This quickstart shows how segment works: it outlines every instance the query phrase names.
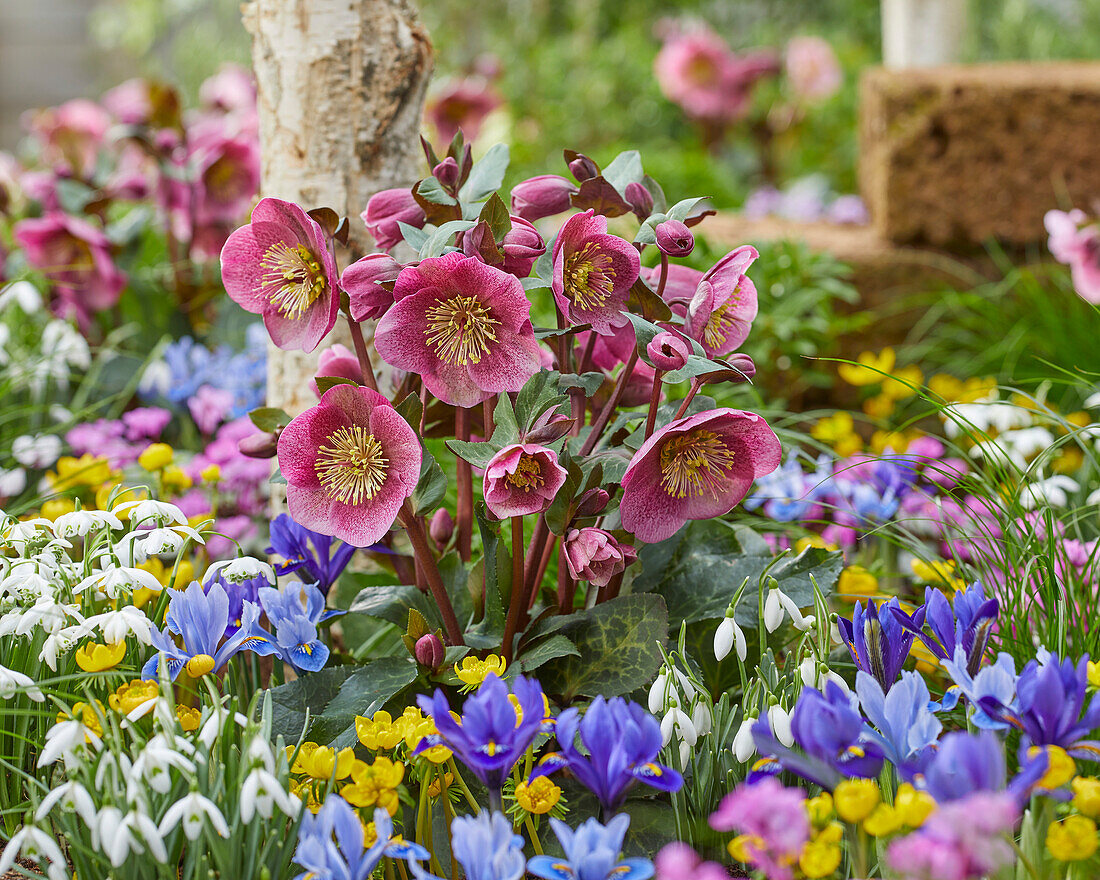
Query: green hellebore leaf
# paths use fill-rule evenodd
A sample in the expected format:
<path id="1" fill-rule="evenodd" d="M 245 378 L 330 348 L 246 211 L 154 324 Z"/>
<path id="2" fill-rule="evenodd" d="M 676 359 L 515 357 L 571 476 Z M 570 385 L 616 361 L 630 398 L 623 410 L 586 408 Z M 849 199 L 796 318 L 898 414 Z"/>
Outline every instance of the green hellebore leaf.
<path id="1" fill-rule="evenodd" d="M 355 386 L 360 384 L 346 377 L 332 376 L 320 376 L 315 379 L 318 391 L 322 395 L 331 388 L 341 384 L 347 384 Z"/>
<path id="2" fill-rule="evenodd" d="M 414 513 L 418 516 L 426 515 L 434 510 L 442 500 L 445 495 L 447 487 L 447 478 L 436 460 L 425 448 L 422 452 L 422 458 L 420 478 L 410 500 Z"/>
<path id="3" fill-rule="evenodd" d="M 258 429 L 265 432 L 271 432 L 286 426 L 291 421 L 291 417 L 283 409 L 272 407 L 260 407 L 249 412 L 249 418 Z"/>
<path id="4" fill-rule="evenodd" d="M 475 162 L 466 181 L 459 192 L 459 200 L 464 203 L 481 201 L 501 188 L 510 160 L 510 153 L 508 145 L 498 143 L 489 149 L 482 158 Z"/>

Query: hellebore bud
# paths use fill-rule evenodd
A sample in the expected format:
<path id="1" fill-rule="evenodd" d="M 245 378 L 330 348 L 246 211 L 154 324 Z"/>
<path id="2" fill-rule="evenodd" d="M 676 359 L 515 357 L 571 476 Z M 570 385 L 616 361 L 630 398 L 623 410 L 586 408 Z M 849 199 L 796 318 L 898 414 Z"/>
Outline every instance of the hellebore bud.
<path id="1" fill-rule="evenodd" d="M 576 502 L 574 514 L 578 517 L 593 516 L 600 514 L 606 507 L 610 499 L 609 493 L 601 487 L 595 487 L 584 492 Z"/>
<path id="2" fill-rule="evenodd" d="M 643 184 L 636 182 L 631 182 L 625 187 L 624 198 L 640 221 L 644 221 L 652 212 L 654 204 L 653 196 Z"/>
<path id="3" fill-rule="evenodd" d="M 395 282 L 403 267 L 388 254 L 376 253 L 365 256 L 346 267 L 340 278 L 340 284 L 348 296 L 351 315 L 355 321 L 378 319 L 393 305 L 394 299 L 392 291 L 385 288 L 382 283 Z"/>
<path id="4" fill-rule="evenodd" d="M 438 549 L 442 551 L 449 542 L 454 531 L 455 523 L 447 508 L 440 508 L 432 517 L 429 523 L 429 534 Z"/>
<path id="5" fill-rule="evenodd" d="M 694 237 L 690 230 L 682 221 L 667 219 L 656 225 L 655 233 L 656 243 L 661 252 L 670 257 L 683 257 L 689 255 L 694 247 Z"/>
<path id="6" fill-rule="evenodd" d="M 442 641 L 436 633 L 428 633 L 417 640 L 415 644 L 414 655 L 418 663 L 434 671 L 439 669 L 443 663 L 445 655 L 445 651 Z"/>
<path id="7" fill-rule="evenodd" d="M 525 436 L 525 442 L 544 444 L 551 443 L 561 438 L 572 429 L 575 420 L 553 410 L 549 410 L 536 419 L 531 429 Z"/>
<path id="8" fill-rule="evenodd" d="M 546 252 L 546 246 L 540 234 L 530 222 L 519 216 L 510 216 L 512 227 L 501 239 L 500 248 L 504 256 L 502 270 L 519 278 L 528 277 L 536 260 Z"/>
<path id="9" fill-rule="evenodd" d="M 448 190 L 453 189 L 459 180 L 460 170 L 457 161 L 452 157 L 448 156 L 433 168 L 432 174 L 443 187 Z"/>
<path id="10" fill-rule="evenodd" d="M 647 345 L 647 354 L 653 363 L 656 369 L 666 372 L 680 369 L 686 365 L 688 357 L 692 354 L 692 346 L 680 336 L 667 330 L 654 336 Z"/>
<path id="11" fill-rule="evenodd" d="M 588 157 L 583 155 L 579 155 L 567 164 L 570 170 L 578 182 L 583 182 L 599 175 L 599 169 L 593 160 Z"/>
<path id="12" fill-rule="evenodd" d="M 399 225 L 400 221 L 420 229 L 426 222 L 426 216 L 408 188 L 395 188 L 381 191 L 372 196 L 368 201 L 366 210 L 360 215 L 366 226 L 368 232 L 374 239 L 378 247 L 383 250 L 388 250 L 403 240 Z"/>
<path id="13" fill-rule="evenodd" d="M 576 186 L 565 178 L 557 175 L 540 175 L 520 182 L 511 191 L 512 208 L 511 213 L 531 222 L 566 211 L 571 207 L 570 197 L 578 191 Z"/>
<path id="14" fill-rule="evenodd" d="M 619 543 L 611 534 L 603 530 L 591 527 L 569 530 L 562 544 L 569 573 L 575 580 L 587 580 L 596 586 L 603 586 L 637 559 L 637 555 L 632 545 Z"/>
<path id="15" fill-rule="evenodd" d="M 238 441 L 238 448 L 241 454 L 247 457 L 262 459 L 268 459 L 277 456 L 277 451 L 279 434 L 278 430 L 273 432 L 254 433 Z"/>
<path id="16" fill-rule="evenodd" d="M 726 358 L 725 362 L 729 364 L 730 369 L 713 371 L 703 374 L 698 378 L 705 383 L 731 383 L 736 384 L 750 381 L 754 377 L 756 370 L 751 356 L 743 353 L 735 353 Z"/>

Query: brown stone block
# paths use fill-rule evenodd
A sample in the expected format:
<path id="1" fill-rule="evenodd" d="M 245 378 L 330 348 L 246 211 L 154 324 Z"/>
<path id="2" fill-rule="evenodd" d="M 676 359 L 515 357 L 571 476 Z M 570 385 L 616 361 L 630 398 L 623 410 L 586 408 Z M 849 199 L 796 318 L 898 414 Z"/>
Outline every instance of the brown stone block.
<path id="1" fill-rule="evenodd" d="M 1012 246 L 1045 241 L 1042 219 L 1047 210 L 1072 204 L 1087 206 L 1100 197 L 1100 61 L 963 65 L 907 70 L 870 69 L 861 81 L 860 156 L 861 188 L 878 233 L 888 241 L 958 247 L 976 245 L 993 236 Z"/>

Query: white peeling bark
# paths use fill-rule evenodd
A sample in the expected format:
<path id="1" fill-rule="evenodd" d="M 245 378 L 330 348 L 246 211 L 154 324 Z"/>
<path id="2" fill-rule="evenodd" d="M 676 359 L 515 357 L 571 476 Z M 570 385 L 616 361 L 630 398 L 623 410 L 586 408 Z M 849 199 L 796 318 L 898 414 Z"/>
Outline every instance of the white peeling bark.
<path id="1" fill-rule="evenodd" d="M 252 0 L 243 7 L 244 22 L 253 39 L 253 64 L 257 79 L 262 166 L 261 194 L 293 201 L 308 209 L 327 205 L 351 220 L 351 257 L 363 254 L 371 244 L 359 216 L 373 192 L 414 183 L 421 158 L 418 137 L 425 91 L 432 71 L 432 46 L 410 0 Z M 268 403 L 296 415 L 315 401 L 309 380 L 314 375 L 319 353 L 285 352 L 271 346 L 268 361 Z M 342 319 L 332 340 L 352 346 Z"/>
<path id="2" fill-rule="evenodd" d="M 882 0 L 883 58 L 884 66 L 895 69 L 935 66 L 960 62 L 967 35 L 967 0 Z"/>

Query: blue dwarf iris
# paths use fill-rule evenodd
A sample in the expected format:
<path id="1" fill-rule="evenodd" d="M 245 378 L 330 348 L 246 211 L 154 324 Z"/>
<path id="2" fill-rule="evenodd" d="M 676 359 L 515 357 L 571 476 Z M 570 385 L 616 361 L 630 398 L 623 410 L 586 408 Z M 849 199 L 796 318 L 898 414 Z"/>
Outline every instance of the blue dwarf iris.
<path id="1" fill-rule="evenodd" d="M 865 734 L 863 718 L 859 711 L 857 699 L 834 682 L 828 681 L 824 694 L 813 687 L 804 687 L 791 717 L 791 732 L 795 743 L 805 754 L 801 754 L 784 746 L 777 740 L 764 716 L 752 727 L 753 737 L 759 752 L 767 757 L 757 764 L 749 778 L 750 783 L 785 769 L 831 791 L 844 777 L 874 778 L 880 772 L 883 762 L 882 749 Z"/>
<path id="2" fill-rule="evenodd" d="M 284 513 L 279 515 L 271 522 L 270 533 L 271 546 L 266 548 L 266 553 L 281 556 L 285 562 L 275 564 L 275 570 L 280 575 L 301 571 L 300 576 L 315 583 L 323 595 L 327 592 L 346 567 L 357 548 L 350 544 L 335 541 L 332 537 L 311 531 L 295 522 L 289 515 Z"/>
<path id="3" fill-rule="evenodd" d="M 918 623 L 916 616 L 907 615 L 900 607 L 892 609 L 894 616 L 904 629 L 921 639 L 931 652 L 942 660 L 953 658 L 959 645 L 965 650 L 967 668 L 971 676 L 976 674 L 981 664 L 999 608 L 997 598 L 986 598 L 981 583 L 977 581 L 967 589 L 956 594 L 953 603 L 949 603 L 942 591 L 931 587 L 926 588 L 923 621 Z M 922 623 L 926 623 L 933 633 L 927 634 Z"/>
<path id="4" fill-rule="evenodd" d="M 897 679 L 914 640 L 914 634 L 903 627 L 894 614 L 894 609 L 901 609 L 896 597 L 885 603 L 877 604 L 869 599 L 865 610 L 860 602 L 856 603 L 851 620 L 841 617 L 837 623 L 857 668 L 873 675 L 885 691 L 889 690 Z M 925 611 L 922 606 L 911 618 L 918 629 L 923 623 Z"/>
<path id="5" fill-rule="evenodd" d="M 422 846 L 392 837 L 392 820 L 385 809 L 375 809 L 373 819 L 377 838 L 375 843 L 367 849 L 364 845 L 364 829 L 356 813 L 346 801 L 334 794 L 330 794 L 315 816 L 304 810 L 294 861 L 305 870 L 295 880 L 311 878 L 332 878 L 336 880 L 367 880 L 378 866 L 384 856 L 412 863 L 416 867 L 417 860 L 426 860 L 431 856 Z"/>
<path id="6" fill-rule="evenodd" d="M 620 814 L 603 826 L 595 818 L 589 819 L 574 830 L 557 819 L 551 818 L 550 824 L 564 852 L 563 858 L 542 855 L 531 858 L 527 866 L 528 872 L 545 880 L 646 880 L 654 874 L 653 864 L 648 859 L 636 858 L 620 859 L 623 840 L 630 821 L 629 814 Z"/>
<path id="7" fill-rule="evenodd" d="M 142 678 L 148 680 L 157 679 L 159 659 L 165 659 L 170 677 L 174 680 L 184 668 L 190 676 L 197 678 L 220 669 L 238 651 L 248 649 L 263 653 L 264 640 L 270 641 L 270 636 L 257 626 L 261 608 L 252 602 L 244 602 L 240 629 L 230 637 L 225 637 L 229 619 L 230 601 L 225 589 L 218 583 L 211 584 L 208 592 L 196 581 L 184 591 L 169 590 L 170 598 L 163 631 L 152 627 L 152 644 L 159 651 L 145 663 L 142 669 Z M 179 637 L 182 647 L 173 639 L 173 635 Z"/>
<path id="8" fill-rule="evenodd" d="M 420 753 L 436 745 L 443 744 L 454 752 L 481 780 L 489 790 L 494 807 L 498 807 L 502 785 L 514 766 L 544 728 L 545 704 L 542 690 L 537 681 L 518 676 L 513 679 L 511 693 L 516 699 L 516 706 L 511 699 L 508 685 L 495 674 L 489 673 L 477 692 L 466 698 L 460 720 L 451 717 L 449 704 L 442 690 L 437 689 L 432 698 L 422 695 L 417 698 L 421 709 L 433 718 L 438 734 L 423 737 L 415 752 Z"/>
<path id="9" fill-rule="evenodd" d="M 962 645 L 956 645 L 954 657 L 943 661 L 943 666 L 955 684 L 945 694 L 941 707 L 950 711 L 957 703 L 961 693 L 974 709 L 970 719 L 971 723 L 978 728 L 996 730 L 1004 729 L 1010 726 L 1009 722 L 990 715 L 982 708 L 983 701 L 990 702 L 1010 713 L 1015 713 L 1018 707 L 1015 698 L 1017 679 L 1014 659 L 1008 653 L 1000 653 L 995 663 L 981 668 L 973 675 L 969 672 L 966 651 Z"/>
<path id="10" fill-rule="evenodd" d="M 260 602 L 272 625 L 275 629 L 275 650 L 283 661 L 289 663 L 297 669 L 307 671 L 317 671 L 325 665 L 329 656 L 329 648 L 318 637 L 317 624 L 341 612 L 325 610 L 325 597 L 316 586 L 295 581 L 277 589 L 266 587 L 259 590 Z"/>
<path id="11" fill-rule="evenodd" d="M 684 781 L 678 772 L 657 762 L 662 743 L 660 726 L 656 719 L 637 703 L 628 703 L 620 697 L 609 700 L 597 696 L 582 716 L 575 707 L 564 711 L 557 717 L 555 729 L 560 749 L 543 757 L 533 776 L 546 775 L 562 768 L 568 768 L 578 780 L 595 794 L 607 817 L 620 808 L 630 787 L 639 781 L 662 791 L 677 791 Z M 578 733 L 586 752 L 579 750 L 575 742 Z"/>
<path id="12" fill-rule="evenodd" d="M 881 747 L 886 758 L 895 765 L 903 778 L 910 780 L 923 769 L 934 753 L 936 741 L 942 729 L 942 724 L 929 709 L 930 694 L 923 677 L 913 672 L 903 672 L 900 680 L 888 693 L 884 693 L 878 680 L 860 669 L 857 673 L 856 691 L 864 713 L 873 726 L 869 731 L 870 737 Z"/>
<path id="13" fill-rule="evenodd" d="M 964 731 L 957 731 L 944 735 L 920 782 L 938 803 L 962 799 L 978 791 L 998 792 L 1007 789 L 1021 804 L 1027 801 L 1032 791 L 1047 769 L 1047 759 L 1044 754 L 1023 762 L 1019 773 L 1006 787 L 1007 773 L 1004 746 L 996 734 L 990 731 L 971 734 Z"/>
<path id="14" fill-rule="evenodd" d="M 454 819 L 451 828 L 454 857 L 462 867 L 467 880 L 520 880 L 525 871 L 525 860 L 522 837 L 514 833 L 512 824 L 502 813 L 481 811 L 477 817 L 461 816 Z"/>

